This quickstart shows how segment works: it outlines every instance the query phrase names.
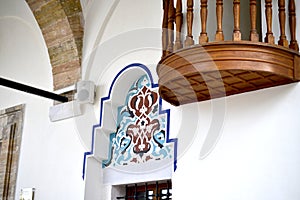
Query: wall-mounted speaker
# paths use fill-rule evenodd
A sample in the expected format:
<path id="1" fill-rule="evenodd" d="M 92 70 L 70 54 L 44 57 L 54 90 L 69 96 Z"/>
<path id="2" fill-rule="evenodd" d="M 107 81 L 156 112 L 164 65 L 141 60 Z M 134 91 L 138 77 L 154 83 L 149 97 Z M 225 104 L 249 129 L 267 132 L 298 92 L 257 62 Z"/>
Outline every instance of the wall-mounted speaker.
<path id="1" fill-rule="evenodd" d="M 94 103 L 95 93 L 95 84 L 91 81 L 87 81 L 83 80 L 85 81 L 80 81 L 76 83 L 76 90 L 75 99 L 80 103 Z"/>

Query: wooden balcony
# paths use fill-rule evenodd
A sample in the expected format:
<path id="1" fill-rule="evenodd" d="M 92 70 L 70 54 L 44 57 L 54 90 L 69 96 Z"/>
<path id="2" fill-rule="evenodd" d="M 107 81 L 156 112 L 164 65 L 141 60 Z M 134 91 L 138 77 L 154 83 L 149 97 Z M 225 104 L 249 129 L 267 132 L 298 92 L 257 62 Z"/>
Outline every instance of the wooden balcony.
<path id="1" fill-rule="evenodd" d="M 250 40 L 242 40 L 242 34 L 240 28 L 240 0 L 233 0 L 233 19 L 232 41 L 224 41 L 223 24 L 223 0 L 216 0 L 216 20 L 217 18 L 216 31 L 213 40 L 209 41 L 207 30 L 208 0 L 200 0 L 200 9 L 201 31 L 199 34 L 198 44 L 194 44 L 193 28 L 194 14 L 194 4 L 193 0 L 187 0 L 187 7 L 185 15 L 183 15 L 181 0 L 177 0 L 175 8 L 174 5 L 174 0 L 164 0 L 164 12 L 162 38 L 163 53 L 162 58 L 157 67 L 157 71 L 159 78 L 159 92 L 162 98 L 173 105 L 179 105 L 237 94 L 280 85 L 296 82 L 300 80 L 300 60 L 299 49 L 296 37 L 296 23 L 295 0 L 289 0 L 287 5 L 285 5 L 285 0 L 278 0 L 278 18 L 280 30 L 280 37 L 276 42 L 272 30 L 273 21 L 272 0 L 265 0 L 265 23 L 267 30 L 261 42 L 256 26 L 258 10 L 256 0 L 250 0 L 249 8 L 251 29 L 248 36 Z M 184 32 L 182 25 L 184 20 L 186 20 L 186 35 L 184 41 L 180 33 Z M 285 26 L 288 17 L 290 41 L 287 40 Z M 186 15 L 186 19 L 182 18 Z"/>

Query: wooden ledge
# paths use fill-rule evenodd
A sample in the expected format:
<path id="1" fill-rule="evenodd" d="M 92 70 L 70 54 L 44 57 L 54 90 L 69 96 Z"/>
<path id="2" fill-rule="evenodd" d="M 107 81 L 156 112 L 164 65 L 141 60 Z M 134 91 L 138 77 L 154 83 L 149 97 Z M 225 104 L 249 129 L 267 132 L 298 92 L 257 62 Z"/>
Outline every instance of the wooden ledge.
<path id="1" fill-rule="evenodd" d="M 157 67 L 157 71 L 159 78 L 159 92 L 162 98 L 173 105 L 180 105 L 227 96 L 290 83 L 295 82 L 300 80 L 300 57 L 299 52 L 281 46 L 258 42 L 241 41 L 237 42 L 229 41 L 224 42 L 218 42 L 208 43 L 204 45 L 197 45 L 179 50 L 163 58 L 159 63 Z"/>

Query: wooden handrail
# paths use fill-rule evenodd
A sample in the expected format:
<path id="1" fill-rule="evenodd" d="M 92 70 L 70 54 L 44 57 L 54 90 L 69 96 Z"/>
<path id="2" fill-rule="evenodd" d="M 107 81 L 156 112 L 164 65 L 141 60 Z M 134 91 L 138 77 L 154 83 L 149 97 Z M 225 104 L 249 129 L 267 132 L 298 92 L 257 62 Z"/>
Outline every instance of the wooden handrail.
<path id="1" fill-rule="evenodd" d="M 194 0 L 187 0 L 186 10 L 183 11 L 182 0 L 176 0 L 176 9 L 174 6 L 174 0 L 163 0 L 164 15 L 163 16 L 163 31 L 162 35 L 163 57 L 174 51 L 194 45 L 193 32 L 194 9 L 200 9 L 200 14 L 199 18 L 201 23 L 199 38 L 199 44 L 201 45 L 209 42 L 207 30 L 208 25 L 207 22 L 209 9 L 208 8 L 208 0 L 200 0 L 200 4 L 199 8 L 194 8 Z M 299 46 L 296 37 L 296 7 L 295 0 L 289 0 L 287 6 L 284 0 L 278 0 L 278 15 L 277 13 L 279 23 L 278 26 L 280 30 L 280 35 L 278 39 L 278 45 L 298 51 L 299 51 Z M 273 34 L 273 15 L 272 0 L 264 0 L 265 12 L 265 19 L 266 33 L 262 42 L 268 43 L 275 46 L 275 38 Z M 242 31 L 240 26 L 241 12 L 241 4 L 245 1 L 236 0 L 232 0 L 233 8 L 233 28 L 232 41 L 238 41 L 242 40 Z M 259 12 L 256 0 L 250 0 L 250 17 L 249 15 L 250 23 L 249 41 L 254 42 L 259 42 L 259 36 L 257 28 L 257 17 Z M 216 28 L 215 37 L 213 42 L 219 42 L 224 41 L 223 24 L 223 0 L 216 0 Z M 287 40 L 286 22 L 287 14 L 289 21 L 289 28 L 290 41 Z M 181 31 L 184 19 L 186 22 L 186 31 Z M 182 41 L 181 32 L 186 32 L 186 37 L 184 41 Z M 174 39 L 174 26 L 176 23 L 176 36 Z M 288 12 L 286 12 L 287 8 L 288 6 Z"/>

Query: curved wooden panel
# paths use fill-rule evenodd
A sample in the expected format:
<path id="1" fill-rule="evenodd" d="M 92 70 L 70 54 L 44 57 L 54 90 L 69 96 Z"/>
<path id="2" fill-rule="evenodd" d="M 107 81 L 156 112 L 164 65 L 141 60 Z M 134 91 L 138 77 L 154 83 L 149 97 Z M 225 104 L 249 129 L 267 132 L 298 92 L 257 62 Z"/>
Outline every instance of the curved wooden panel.
<path id="1" fill-rule="evenodd" d="M 196 45 L 173 53 L 162 59 L 157 67 L 157 71 L 159 78 L 159 91 L 162 98 L 174 105 L 179 105 L 231 95 L 290 83 L 300 80 L 299 73 L 300 63 L 300 57 L 298 52 L 283 47 L 262 43 L 257 43 L 242 41 L 236 42 L 208 43 L 204 45 Z"/>

